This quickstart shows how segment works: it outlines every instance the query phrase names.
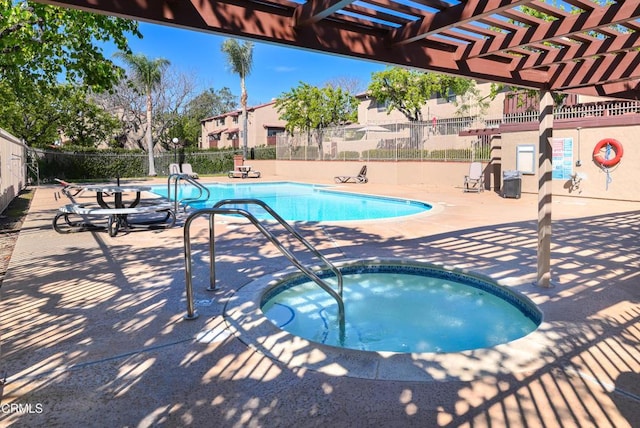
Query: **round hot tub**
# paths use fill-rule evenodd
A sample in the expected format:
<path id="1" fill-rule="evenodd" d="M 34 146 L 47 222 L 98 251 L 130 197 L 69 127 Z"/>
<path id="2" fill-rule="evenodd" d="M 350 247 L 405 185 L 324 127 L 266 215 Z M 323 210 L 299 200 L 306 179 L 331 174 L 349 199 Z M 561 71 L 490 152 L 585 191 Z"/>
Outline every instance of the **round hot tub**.
<path id="1" fill-rule="evenodd" d="M 488 279 L 427 264 L 401 265 L 389 263 L 372 263 L 341 267 L 344 280 L 343 300 L 345 309 L 343 326 L 336 301 L 314 282 L 301 275 L 292 277 L 271 288 L 263 296 L 261 308 L 267 318 L 280 328 L 300 337 L 323 344 L 365 351 L 414 352 L 455 352 L 492 347 L 518 339 L 534 331 L 541 322 L 541 313 L 528 299 Z M 336 290 L 336 278 L 324 272 L 321 276 Z"/>
<path id="2" fill-rule="evenodd" d="M 344 278 L 344 319 L 340 317 L 336 300 L 298 271 L 289 270 L 251 282 L 238 290 L 225 306 L 225 322 L 240 340 L 257 351 L 290 367 L 302 367 L 334 375 L 389 380 L 440 380 L 445 379 L 470 380 L 488 373 L 507 373 L 538 368 L 548 343 L 539 327 L 544 324 L 542 312 L 528 297 L 485 276 L 457 269 L 420 261 L 392 260 L 356 260 L 337 264 Z M 331 285 L 336 286 L 335 275 L 322 271 L 319 275 Z"/>

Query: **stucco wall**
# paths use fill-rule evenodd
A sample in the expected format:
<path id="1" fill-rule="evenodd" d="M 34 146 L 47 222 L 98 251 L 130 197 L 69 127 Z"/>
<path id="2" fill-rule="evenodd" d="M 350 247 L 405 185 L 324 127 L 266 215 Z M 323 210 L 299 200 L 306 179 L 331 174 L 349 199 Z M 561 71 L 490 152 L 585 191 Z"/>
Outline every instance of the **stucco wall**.
<path id="1" fill-rule="evenodd" d="M 248 159 L 244 161 L 244 165 L 251 166 L 253 170 L 260 172 L 262 176 L 272 176 L 276 175 L 276 161 L 272 160 L 254 160 Z"/>
<path id="2" fill-rule="evenodd" d="M 366 164 L 368 169 L 367 175 L 370 184 L 393 184 L 400 185 L 423 184 L 435 184 L 443 186 L 463 187 L 464 177 L 469 172 L 469 164 L 465 162 L 366 162 L 346 161 L 342 162 L 324 161 L 295 161 L 275 161 L 275 175 L 284 179 L 293 180 L 297 179 L 314 180 L 321 182 L 333 182 L 334 176 L 357 175 L 362 166 Z"/>
<path id="3" fill-rule="evenodd" d="M 640 125 L 602 128 L 562 129 L 553 131 L 553 138 L 573 138 L 573 171 L 583 177 L 577 189 L 571 189 L 571 180 L 553 180 L 553 194 L 572 196 L 636 201 L 640 200 L 640 171 L 637 167 L 640 163 L 640 152 L 636 143 L 640 130 Z M 521 132 L 503 133 L 501 140 L 501 156 L 502 170 L 516 170 L 516 149 L 519 144 L 533 144 L 535 148 L 536 160 L 538 156 L 538 131 L 533 131 Z M 621 162 L 609 171 L 610 180 L 607 187 L 607 173 L 594 162 L 592 154 L 596 143 L 605 138 L 613 138 L 619 141 L 624 149 L 624 154 Z M 522 181 L 522 192 L 538 193 L 537 170 L 535 175 L 524 175 Z M 580 166 L 575 165 L 580 159 Z"/>
<path id="4" fill-rule="evenodd" d="M 635 143 L 636 138 L 640 133 L 640 125 L 589 127 L 562 129 L 554 129 L 553 138 L 572 139 L 571 173 L 576 173 L 582 178 L 577 186 L 572 186 L 572 179 L 554 179 L 552 183 L 553 194 L 581 198 L 594 198 L 618 200 L 640 201 L 640 171 L 637 167 L 640 162 L 640 151 Z M 396 162 L 392 161 L 386 162 L 374 161 L 368 163 L 368 177 L 371 183 L 407 185 L 416 184 L 434 184 L 444 186 L 462 187 L 463 179 L 468 172 L 469 162 L 408 161 Z M 483 163 L 485 170 L 485 183 L 487 188 L 497 190 L 502 187 L 502 175 L 505 170 L 516 170 L 516 150 L 519 145 L 530 145 L 534 147 L 534 172 L 522 176 L 522 193 L 538 193 L 538 130 L 531 131 L 505 132 L 492 140 L 492 162 Z M 332 181 L 333 177 L 339 175 L 356 175 L 365 161 L 308 161 L 281 160 L 265 162 L 259 167 L 267 173 L 291 180 L 300 179 L 323 181 Z M 607 173 L 593 161 L 593 150 L 596 144 L 604 138 L 614 138 L 622 144 L 624 152 L 621 162 Z"/>
<path id="5" fill-rule="evenodd" d="M 25 150 L 20 141 L 20 140 L 0 128 L 0 211 L 3 211 L 16 196 L 25 188 L 26 166 L 26 155 Z"/>
<path id="6" fill-rule="evenodd" d="M 267 144 L 267 130 L 266 126 L 279 127 L 285 128 L 286 122 L 279 119 L 279 115 L 275 107 L 275 102 L 271 102 L 264 105 L 249 107 L 247 117 L 248 117 L 247 132 L 248 136 L 247 143 L 248 147 L 252 147 L 263 146 Z M 232 147 L 234 139 L 229 139 L 229 130 L 236 130 L 241 131 L 243 126 L 243 116 L 240 110 L 238 110 L 221 115 L 201 120 L 201 137 L 200 147 L 205 148 L 210 148 L 209 134 L 225 129 L 220 135 L 220 140 L 217 141 L 217 148 L 225 148 Z M 242 141 L 241 134 L 237 132 L 237 141 L 238 147 L 242 147 Z M 222 125 L 217 123 L 221 120 L 225 122 Z"/>
<path id="7" fill-rule="evenodd" d="M 360 101 L 358 108 L 358 123 L 400 123 L 408 121 L 406 116 L 396 109 L 387 114 L 386 108 L 380 105 L 366 95 L 362 95 L 358 97 Z M 442 99 L 432 98 L 421 109 L 422 119 L 427 122 L 431 121 L 434 117 L 438 119 L 449 118 L 455 118 L 460 107 L 456 103 L 450 102 L 443 102 Z M 490 102 L 483 115 L 487 117 L 495 117 L 502 114 L 504 94 L 500 93 Z M 491 83 L 478 83 L 477 87 L 480 97 L 488 97 L 491 91 Z M 474 115 L 479 113 L 478 108 L 474 107 L 468 114 Z M 459 103 L 462 102 L 459 96 L 457 98 Z"/>

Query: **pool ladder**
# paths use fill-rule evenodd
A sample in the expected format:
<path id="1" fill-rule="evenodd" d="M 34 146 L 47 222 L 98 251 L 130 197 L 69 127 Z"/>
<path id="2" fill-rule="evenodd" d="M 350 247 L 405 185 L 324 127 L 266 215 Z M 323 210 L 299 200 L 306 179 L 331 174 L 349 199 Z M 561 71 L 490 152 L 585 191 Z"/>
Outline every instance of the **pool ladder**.
<path id="1" fill-rule="evenodd" d="M 342 273 L 311 244 L 269 206 L 261 200 L 253 199 L 226 199 L 218 202 L 211 208 L 197 210 L 188 217 L 184 226 L 184 248 L 186 283 L 187 314 L 183 317 L 188 320 L 195 319 L 198 315 L 194 307 L 192 280 L 192 266 L 190 228 L 191 224 L 197 217 L 209 216 L 210 283 L 207 290 L 211 291 L 216 290 L 215 265 L 214 218 L 216 214 L 229 215 L 240 215 L 247 219 L 296 267 L 331 296 L 336 302 L 338 306 L 338 317 L 340 328 L 340 334 L 341 342 L 344 338 L 345 322 L 344 305 L 342 297 L 343 291 L 343 282 Z M 316 273 L 304 265 L 268 230 L 260 223 L 256 217 L 247 210 L 236 208 L 223 208 L 223 205 L 258 205 L 271 215 L 276 221 L 326 265 L 333 272 L 337 279 L 337 291 Z"/>
<path id="2" fill-rule="evenodd" d="M 178 213 L 180 205 L 183 205 L 185 210 L 187 205 L 191 202 L 205 201 L 210 198 L 210 190 L 191 177 L 187 174 L 177 173 L 173 173 L 169 175 L 167 183 L 167 197 L 170 201 L 173 200 L 174 204 L 174 212 Z M 186 198 L 178 200 L 178 185 L 181 180 L 186 182 L 192 185 L 198 189 L 200 193 L 197 197 L 190 198 Z M 174 193 L 173 191 L 174 198 L 171 197 L 171 186 L 173 180 L 174 187 Z"/>

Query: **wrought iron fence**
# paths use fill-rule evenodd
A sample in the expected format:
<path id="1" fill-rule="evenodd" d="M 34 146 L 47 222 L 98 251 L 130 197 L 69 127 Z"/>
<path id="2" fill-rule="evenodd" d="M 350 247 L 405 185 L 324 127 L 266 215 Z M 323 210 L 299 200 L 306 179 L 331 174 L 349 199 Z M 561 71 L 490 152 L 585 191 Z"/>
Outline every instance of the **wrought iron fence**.
<path id="1" fill-rule="evenodd" d="M 376 160 L 387 161 L 416 160 L 488 160 L 490 155 L 490 140 L 476 137 L 458 137 L 460 130 L 467 129 L 472 122 L 472 118 L 454 118 L 427 122 L 395 123 L 344 126 L 328 128 L 302 135 L 279 134 L 277 141 L 276 160 Z"/>
<path id="2" fill-rule="evenodd" d="M 362 125 L 350 125 L 323 129 L 302 135 L 279 134 L 277 138 L 276 151 L 276 159 L 285 160 L 375 160 L 388 161 L 417 160 L 454 160 L 459 161 L 490 160 L 491 152 L 491 137 L 480 135 L 476 137 L 460 136 L 461 131 L 485 128 L 496 128 L 502 124 L 525 123 L 539 121 L 539 111 L 526 111 L 520 113 L 491 117 L 470 117 L 436 118 L 429 122 L 381 123 Z M 604 101 L 554 108 L 554 119 L 574 119 L 592 116 L 612 116 L 633 113 L 640 113 L 640 101 Z"/>

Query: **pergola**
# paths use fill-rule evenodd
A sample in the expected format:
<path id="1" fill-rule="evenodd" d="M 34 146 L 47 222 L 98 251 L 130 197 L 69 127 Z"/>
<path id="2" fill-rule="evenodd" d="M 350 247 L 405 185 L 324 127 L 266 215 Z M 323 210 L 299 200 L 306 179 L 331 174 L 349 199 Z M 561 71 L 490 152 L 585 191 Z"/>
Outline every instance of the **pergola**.
<path id="1" fill-rule="evenodd" d="M 285 45 L 368 60 L 540 90 L 541 95 L 539 149 L 538 286 L 550 287 L 551 201 L 551 147 L 548 140 L 552 135 L 553 121 L 551 92 L 563 92 L 631 99 L 637 99 L 640 94 L 640 0 L 620 0 L 606 7 L 589 0 L 567 0 L 555 2 L 566 6 L 567 11 L 541 0 L 190 0 L 37 0 L 39 2 L 167 25 Z M 523 5 L 540 13 L 544 20 L 522 10 Z"/>

